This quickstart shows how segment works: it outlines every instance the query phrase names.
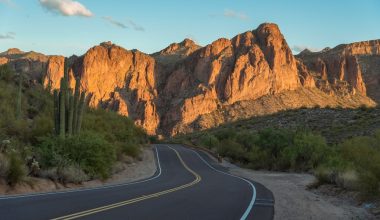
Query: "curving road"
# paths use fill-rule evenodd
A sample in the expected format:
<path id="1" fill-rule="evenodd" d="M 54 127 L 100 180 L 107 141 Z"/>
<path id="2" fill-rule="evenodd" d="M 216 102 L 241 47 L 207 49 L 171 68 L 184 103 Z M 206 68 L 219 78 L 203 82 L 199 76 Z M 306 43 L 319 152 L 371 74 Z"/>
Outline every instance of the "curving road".
<path id="1" fill-rule="evenodd" d="M 219 220 L 226 219 L 273 219 L 274 209 L 273 205 L 274 201 L 272 193 L 261 184 L 229 174 L 227 169 L 220 166 L 202 152 L 196 151 L 177 145 L 155 145 L 156 160 L 158 169 L 152 177 L 141 181 L 130 183 L 87 189 L 6 197 L 0 197 L 0 219 L 4 220 L 29 219 L 166 219 L 215 219 Z"/>

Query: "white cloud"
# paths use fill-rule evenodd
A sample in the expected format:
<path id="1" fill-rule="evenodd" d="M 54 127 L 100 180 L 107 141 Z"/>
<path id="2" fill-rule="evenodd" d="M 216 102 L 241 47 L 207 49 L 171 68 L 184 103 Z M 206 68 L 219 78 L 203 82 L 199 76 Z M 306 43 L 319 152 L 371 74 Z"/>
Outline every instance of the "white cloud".
<path id="1" fill-rule="evenodd" d="M 39 0 L 41 6 L 48 10 L 54 13 L 60 14 L 64 16 L 78 16 L 89 17 L 93 16 L 93 13 L 83 5 L 77 1 L 69 0 Z"/>
<path id="2" fill-rule="evenodd" d="M 138 31 L 145 31 L 144 27 L 141 26 L 137 24 L 133 21 L 132 20 L 128 20 L 129 25 L 135 30 Z"/>
<path id="3" fill-rule="evenodd" d="M 241 12 L 237 12 L 233 10 L 229 9 L 226 9 L 223 14 L 224 17 L 236 18 L 242 20 L 248 20 L 249 18 L 245 13 Z"/>
<path id="4" fill-rule="evenodd" d="M 3 4 L 4 4 L 11 7 L 15 7 L 17 5 L 11 0 L 0 0 L 0 3 Z"/>
<path id="5" fill-rule="evenodd" d="M 3 39 L 14 39 L 16 34 L 13 32 L 9 32 L 5 34 L 0 34 L 0 40 Z"/>
<path id="6" fill-rule="evenodd" d="M 120 22 L 115 20 L 110 16 L 105 16 L 101 18 L 103 19 L 111 24 L 116 26 L 120 28 L 123 28 L 124 29 L 128 27 L 124 24 Z"/>
<path id="7" fill-rule="evenodd" d="M 113 25 L 124 29 L 129 28 L 138 31 L 145 31 L 144 27 L 141 26 L 137 24 L 132 20 L 128 19 L 126 24 L 119 21 L 114 20 L 111 16 L 105 16 L 101 18 Z"/>
<path id="8" fill-rule="evenodd" d="M 295 45 L 291 48 L 294 52 L 299 53 L 306 49 L 310 50 L 312 52 L 317 52 L 322 50 L 322 48 L 318 48 L 312 47 L 301 45 Z"/>

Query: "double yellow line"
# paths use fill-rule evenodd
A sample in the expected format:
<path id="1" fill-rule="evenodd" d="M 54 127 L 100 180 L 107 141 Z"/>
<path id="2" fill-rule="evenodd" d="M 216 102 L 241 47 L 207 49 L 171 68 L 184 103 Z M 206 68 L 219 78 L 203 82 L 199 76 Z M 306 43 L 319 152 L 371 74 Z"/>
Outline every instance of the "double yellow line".
<path id="1" fill-rule="evenodd" d="M 127 205 L 145 200 L 162 196 L 169 193 L 173 192 L 190 187 L 200 182 L 202 177 L 195 172 L 187 166 L 178 152 L 178 151 L 170 147 L 175 152 L 181 163 L 185 168 L 187 170 L 195 176 L 195 178 L 192 182 L 173 188 L 155 193 L 147 195 L 143 195 L 143 196 L 128 200 L 96 208 L 76 213 L 56 218 L 53 219 L 55 220 L 61 220 L 65 219 L 66 220 L 75 219 L 86 216 L 112 209 Z"/>

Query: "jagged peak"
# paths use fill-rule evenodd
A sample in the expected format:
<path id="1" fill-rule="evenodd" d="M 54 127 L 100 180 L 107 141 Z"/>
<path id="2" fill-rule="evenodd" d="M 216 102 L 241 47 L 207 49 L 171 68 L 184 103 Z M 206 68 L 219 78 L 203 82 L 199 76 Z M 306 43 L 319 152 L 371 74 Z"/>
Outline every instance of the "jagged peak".
<path id="1" fill-rule="evenodd" d="M 306 48 L 307 49 L 302 50 L 299 55 L 302 55 L 310 54 L 314 53 L 310 50 Z"/>
<path id="2" fill-rule="evenodd" d="M 116 45 L 111 42 L 113 41 L 106 41 L 101 43 L 98 45 L 104 47 L 109 48 L 114 46 Z"/>
<path id="3" fill-rule="evenodd" d="M 182 46 L 187 47 L 198 46 L 193 40 L 189 38 L 185 38 L 181 43 L 178 43 Z"/>
<path id="4" fill-rule="evenodd" d="M 151 55 L 156 56 L 165 55 L 163 56 L 170 55 L 183 56 L 187 56 L 198 49 L 202 47 L 198 45 L 194 42 L 194 41 L 188 38 L 185 38 L 184 40 L 178 43 L 173 43 L 164 49 Z"/>
<path id="5" fill-rule="evenodd" d="M 280 32 L 280 29 L 278 25 L 274 23 L 264 23 L 260 24 L 256 30 L 256 31 L 261 32 L 261 31 L 273 33 L 276 32 Z"/>
<path id="6" fill-rule="evenodd" d="M 23 54 L 26 52 L 19 50 L 21 49 L 15 48 L 11 48 L 6 51 L 2 53 L 0 53 L 2 55 L 14 55 Z"/>

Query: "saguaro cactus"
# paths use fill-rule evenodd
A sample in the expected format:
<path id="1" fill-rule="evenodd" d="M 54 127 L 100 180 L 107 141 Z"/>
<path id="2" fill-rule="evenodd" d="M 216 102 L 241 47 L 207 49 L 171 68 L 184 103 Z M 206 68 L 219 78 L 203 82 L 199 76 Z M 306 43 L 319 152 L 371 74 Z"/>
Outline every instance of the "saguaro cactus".
<path id="1" fill-rule="evenodd" d="M 58 90 L 54 90 L 54 118 L 55 130 L 55 134 L 58 135 L 59 135 L 60 130 L 59 123 L 60 116 L 59 103 L 59 92 Z"/>
<path id="2" fill-rule="evenodd" d="M 68 127 L 67 129 L 68 135 L 72 135 L 73 133 L 73 125 L 74 109 L 74 97 L 72 93 L 72 90 L 70 90 L 69 93 L 69 101 L 68 118 Z"/>
<path id="3" fill-rule="evenodd" d="M 85 92 L 82 92 L 80 97 L 78 110 L 77 123 L 76 127 L 77 131 L 75 132 L 79 133 L 81 128 L 82 122 L 85 106 L 85 102 L 86 96 Z"/>
<path id="4" fill-rule="evenodd" d="M 59 113 L 60 117 L 59 124 L 59 136 L 63 138 L 65 137 L 65 122 L 66 110 L 65 106 L 66 92 L 66 83 L 64 78 L 62 78 L 61 81 L 59 97 Z"/>
<path id="5" fill-rule="evenodd" d="M 16 118 L 19 119 L 21 118 L 21 113 L 22 97 L 22 74 L 20 71 L 19 75 L 18 90 L 17 99 L 16 114 Z"/>
<path id="6" fill-rule="evenodd" d="M 73 124 L 73 132 L 75 133 L 77 132 L 77 128 L 78 110 L 79 106 L 80 90 L 80 79 L 78 78 L 76 78 L 76 82 L 74 94 L 74 107 Z"/>

